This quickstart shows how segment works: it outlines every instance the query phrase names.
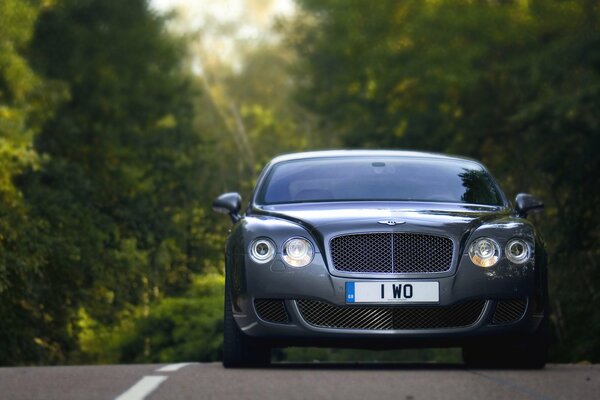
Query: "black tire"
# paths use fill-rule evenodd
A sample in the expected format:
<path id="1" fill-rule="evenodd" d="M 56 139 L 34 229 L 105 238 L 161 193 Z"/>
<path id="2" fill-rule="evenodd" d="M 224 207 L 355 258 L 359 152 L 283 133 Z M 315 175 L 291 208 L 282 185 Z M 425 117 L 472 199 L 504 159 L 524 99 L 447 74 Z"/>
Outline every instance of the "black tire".
<path id="1" fill-rule="evenodd" d="M 536 369 L 544 369 L 547 359 L 547 353 L 549 345 L 549 324 L 547 315 L 542 321 L 534 333 L 528 337 L 510 342 L 497 343 L 494 339 L 490 339 L 489 343 L 467 346 L 463 347 L 463 360 L 467 367 L 472 368 L 491 368 Z"/>
<path id="2" fill-rule="evenodd" d="M 271 350 L 269 346 L 264 343 L 250 337 L 243 333 L 239 328 L 233 317 L 232 304 L 231 299 L 230 278 L 226 275 L 224 309 L 224 329 L 223 352 L 223 366 L 226 368 L 247 368 L 268 366 L 270 363 Z"/>

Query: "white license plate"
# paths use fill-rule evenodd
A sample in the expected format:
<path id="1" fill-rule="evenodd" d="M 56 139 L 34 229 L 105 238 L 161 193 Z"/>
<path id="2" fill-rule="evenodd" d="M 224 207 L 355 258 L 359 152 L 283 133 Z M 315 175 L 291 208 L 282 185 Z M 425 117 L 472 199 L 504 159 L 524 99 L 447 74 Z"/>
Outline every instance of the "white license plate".
<path id="1" fill-rule="evenodd" d="M 439 302 L 439 282 L 400 281 L 388 282 L 346 282 L 346 303 L 400 303 L 423 302 Z"/>

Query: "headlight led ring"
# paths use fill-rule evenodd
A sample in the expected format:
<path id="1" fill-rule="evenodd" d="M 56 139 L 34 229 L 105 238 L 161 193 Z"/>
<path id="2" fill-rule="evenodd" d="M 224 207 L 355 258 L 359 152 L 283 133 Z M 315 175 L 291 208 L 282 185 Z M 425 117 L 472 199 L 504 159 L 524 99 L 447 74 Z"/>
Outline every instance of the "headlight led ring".
<path id="1" fill-rule="evenodd" d="M 308 265 L 312 261 L 314 254 L 314 249 L 310 241 L 304 238 L 298 237 L 294 237 L 284 243 L 282 256 L 284 261 L 289 265 L 295 267 L 302 267 Z"/>
<path id="2" fill-rule="evenodd" d="M 529 260 L 530 254 L 529 246 L 524 240 L 515 238 L 510 240 L 505 247 L 505 252 L 508 259 L 513 263 L 518 264 L 522 264 Z"/>
<path id="3" fill-rule="evenodd" d="M 500 257 L 500 248 L 498 244 L 495 240 L 486 237 L 482 237 L 475 240 L 469 247 L 469 257 L 474 264 L 480 267 L 486 268 L 494 266 L 498 261 Z"/>
<path id="4" fill-rule="evenodd" d="M 275 245 L 270 239 L 266 238 L 258 238 L 251 243 L 250 248 L 250 255 L 253 260 L 258 263 L 265 263 L 269 262 L 274 258 L 275 254 Z"/>

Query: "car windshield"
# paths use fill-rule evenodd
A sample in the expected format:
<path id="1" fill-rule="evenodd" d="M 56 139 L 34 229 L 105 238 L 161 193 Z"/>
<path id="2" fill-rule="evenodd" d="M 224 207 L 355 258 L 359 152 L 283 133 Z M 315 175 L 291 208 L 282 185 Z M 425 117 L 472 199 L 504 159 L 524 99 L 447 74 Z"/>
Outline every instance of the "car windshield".
<path id="1" fill-rule="evenodd" d="M 360 201 L 414 201 L 466 203 L 499 206 L 503 205 L 503 198 L 499 189 L 492 178 L 481 165 L 468 160 L 444 159 L 430 159 L 398 157 L 340 157 L 296 160 L 278 163 L 272 167 L 259 188 L 256 200 L 258 204 L 268 205 L 277 204 L 311 202 Z"/>

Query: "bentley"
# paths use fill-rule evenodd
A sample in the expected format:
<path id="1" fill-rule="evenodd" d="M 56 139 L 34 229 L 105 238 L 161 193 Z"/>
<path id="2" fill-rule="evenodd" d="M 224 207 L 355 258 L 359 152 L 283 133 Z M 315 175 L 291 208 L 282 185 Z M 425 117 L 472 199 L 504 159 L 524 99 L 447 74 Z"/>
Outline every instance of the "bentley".
<path id="1" fill-rule="evenodd" d="M 228 214 L 233 224 L 226 244 L 223 364 L 227 367 L 249 367 L 269 364 L 272 347 L 315 346 L 381 349 L 420 347 L 460 347 L 467 367 L 544 368 L 548 345 L 548 320 L 547 257 L 542 239 L 527 215 L 544 207 L 533 195 L 520 193 L 512 204 L 487 169 L 480 162 L 460 157 L 419 152 L 372 150 L 342 150 L 299 153 L 276 157 L 262 170 L 244 214 L 240 194 L 231 192 L 221 195 L 213 202 L 213 210 Z"/>

